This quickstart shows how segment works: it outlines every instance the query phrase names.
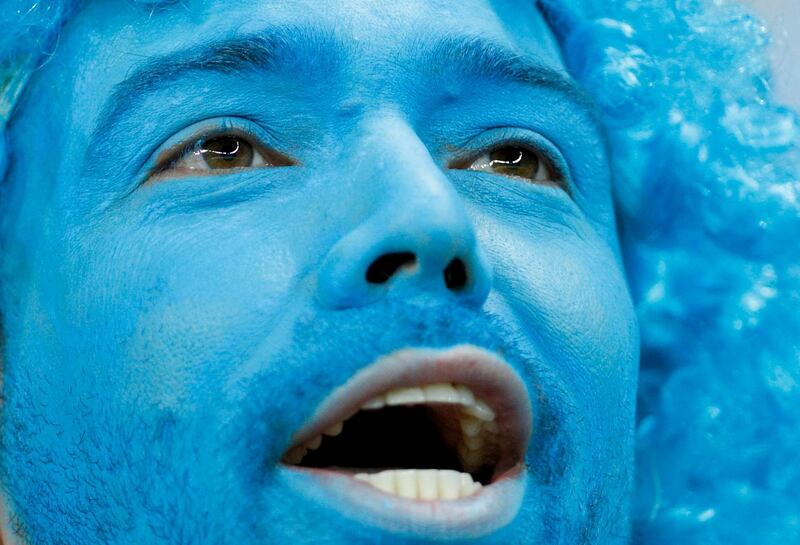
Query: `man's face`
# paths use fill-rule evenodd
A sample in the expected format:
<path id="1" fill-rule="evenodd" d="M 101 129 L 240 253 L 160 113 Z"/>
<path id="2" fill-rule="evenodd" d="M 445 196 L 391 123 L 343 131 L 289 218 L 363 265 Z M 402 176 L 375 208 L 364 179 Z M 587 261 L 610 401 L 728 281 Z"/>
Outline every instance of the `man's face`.
<path id="1" fill-rule="evenodd" d="M 107 544 L 418 543 L 448 539 L 484 543 L 621 543 L 626 541 L 638 340 L 620 261 L 603 140 L 588 102 L 567 77 L 553 38 L 531 1 L 432 1 L 190 0 L 156 11 L 124 2 L 91 2 L 64 27 L 55 55 L 36 74 L 12 125 L 13 164 L 7 181 L 3 310 L 6 341 L 3 444 L 7 508 L 31 543 Z"/>

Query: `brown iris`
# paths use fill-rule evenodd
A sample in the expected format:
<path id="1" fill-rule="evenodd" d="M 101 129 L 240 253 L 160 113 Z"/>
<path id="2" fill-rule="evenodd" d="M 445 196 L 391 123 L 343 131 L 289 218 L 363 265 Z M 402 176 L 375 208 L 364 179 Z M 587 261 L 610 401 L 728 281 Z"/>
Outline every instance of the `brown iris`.
<path id="1" fill-rule="evenodd" d="M 505 146 L 491 151 L 489 157 L 489 165 L 495 173 L 534 180 L 540 168 L 540 160 L 536 153 L 522 147 L 510 146 Z"/>
<path id="2" fill-rule="evenodd" d="M 222 136 L 204 140 L 197 152 L 211 169 L 228 169 L 249 167 L 253 164 L 254 152 L 252 145 L 242 139 L 235 136 Z"/>

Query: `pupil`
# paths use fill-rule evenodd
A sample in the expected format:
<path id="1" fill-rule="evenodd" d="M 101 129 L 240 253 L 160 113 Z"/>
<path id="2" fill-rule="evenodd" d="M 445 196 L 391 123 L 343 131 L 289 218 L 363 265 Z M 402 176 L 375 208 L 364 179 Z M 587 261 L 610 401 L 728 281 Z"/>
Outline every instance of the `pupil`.
<path id="1" fill-rule="evenodd" d="M 206 140 L 203 144 L 199 152 L 209 167 L 213 169 L 228 168 L 239 168 L 252 165 L 253 153 L 252 145 L 243 140 L 235 137 L 227 136 Z"/>
<path id="2" fill-rule="evenodd" d="M 491 155 L 491 161 L 493 165 L 509 165 L 517 166 L 521 164 L 525 161 L 525 149 L 510 147 L 506 147 L 493 151 Z"/>
<path id="3" fill-rule="evenodd" d="M 518 147 L 503 147 L 491 152 L 490 157 L 490 166 L 498 173 L 525 178 L 534 179 L 539 167 L 539 160 L 536 154 L 524 148 Z"/>

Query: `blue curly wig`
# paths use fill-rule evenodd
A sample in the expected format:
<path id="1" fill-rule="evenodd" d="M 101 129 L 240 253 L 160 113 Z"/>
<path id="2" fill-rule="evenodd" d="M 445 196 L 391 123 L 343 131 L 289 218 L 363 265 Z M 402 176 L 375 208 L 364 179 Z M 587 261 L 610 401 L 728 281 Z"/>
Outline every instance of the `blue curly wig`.
<path id="1" fill-rule="evenodd" d="M 800 306 L 800 252 L 794 238 L 800 231 L 800 164 L 797 117 L 774 102 L 766 53 L 769 37 L 761 23 L 736 4 L 717 0 L 540 0 L 540 5 L 555 32 L 572 75 L 594 96 L 603 115 L 612 155 L 620 233 L 628 274 L 642 329 L 642 356 L 639 400 L 634 542 L 644 544 L 800 544 Z M 28 74 L 54 50 L 60 25 L 81 3 L 65 1 L 5 0 L 0 22 L 0 131 L 8 120 Z M 13 149 L 0 143 L 0 170 Z M 138 0 L 155 8 L 164 0 Z"/>

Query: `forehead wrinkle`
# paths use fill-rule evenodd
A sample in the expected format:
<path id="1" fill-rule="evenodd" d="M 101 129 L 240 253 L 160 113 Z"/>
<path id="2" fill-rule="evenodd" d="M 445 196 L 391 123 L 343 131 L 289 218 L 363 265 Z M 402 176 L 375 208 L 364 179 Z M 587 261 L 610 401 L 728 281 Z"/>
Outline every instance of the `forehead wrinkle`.
<path id="1" fill-rule="evenodd" d="M 341 62 L 345 52 L 337 39 L 330 34 L 318 29 L 303 27 L 275 27 L 247 35 L 193 46 L 189 48 L 147 60 L 132 69 L 131 75 L 115 86 L 104 107 L 90 139 L 92 143 L 101 141 L 125 113 L 131 110 L 149 94 L 165 88 L 174 82 L 195 73 L 208 72 L 234 76 L 253 71 L 270 72 L 286 67 L 296 68 L 298 72 L 313 72 L 318 77 L 320 72 L 315 69 L 329 70 Z"/>

